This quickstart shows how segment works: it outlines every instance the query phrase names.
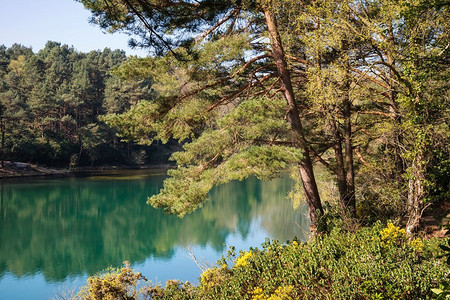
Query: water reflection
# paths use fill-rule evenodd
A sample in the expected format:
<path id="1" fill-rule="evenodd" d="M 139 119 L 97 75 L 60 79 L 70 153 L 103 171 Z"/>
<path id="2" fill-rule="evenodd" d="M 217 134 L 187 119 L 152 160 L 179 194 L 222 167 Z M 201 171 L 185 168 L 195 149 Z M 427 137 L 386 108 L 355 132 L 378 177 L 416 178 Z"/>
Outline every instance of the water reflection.
<path id="1" fill-rule="evenodd" d="M 122 177 L 110 178 L 100 177 L 53 179 L 36 179 L 22 183 L 1 183 L 0 232 L 0 279 L 8 272 L 19 277 L 41 273 L 47 281 L 61 281 L 70 276 L 95 273 L 111 265 L 118 266 L 126 259 L 133 264 L 142 263 L 150 258 L 169 260 L 174 256 L 176 247 L 208 246 L 220 252 L 225 250 L 227 239 L 231 234 L 239 234 L 244 241 L 251 232 L 251 224 L 258 222 L 270 237 L 282 240 L 291 239 L 295 236 L 305 239 L 305 230 L 309 225 L 303 209 L 294 211 L 286 196 L 292 185 L 289 179 L 283 178 L 268 182 L 262 182 L 254 178 L 217 187 L 210 194 L 210 200 L 200 209 L 182 219 L 168 215 L 145 204 L 145 199 L 161 190 L 164 176 L 139 176 L 132 179 Z"/>

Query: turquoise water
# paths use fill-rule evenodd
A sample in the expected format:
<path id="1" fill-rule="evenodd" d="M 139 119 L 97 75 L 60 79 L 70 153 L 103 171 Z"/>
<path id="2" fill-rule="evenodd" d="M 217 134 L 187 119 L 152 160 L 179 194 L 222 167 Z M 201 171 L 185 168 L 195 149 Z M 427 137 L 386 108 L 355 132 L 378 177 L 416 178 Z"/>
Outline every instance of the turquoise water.
<path id="1" fill-rule="evenodd" d="M 286 196 L 293 184 L 287 177 L 264 182 L 251 178 L 241 182 L 233 182 L 213 189 L 203 207 L 181 219 L 175 216 L 166 215 L 146 204 L 146 198 L 160 191 L 165 175 L 153 174 L 149 171 L 119 171 L 114 174 L 55 179 L 32 179 L 0 182 L 0 299 L 48 299 L 75 290 L 86 282 L 87 277 L 110 266 L 119 267 L 126 259 L 138 271 L 155 283 L 163 283 L 170 278 L 197 283 L 201 272 L 191 256 L 191 251 L 201 264 L 212 266 L 231 245 L 239 249 L 261 246 L 266 237 L 290 241 L 295 236 L 304 241 L 309 225 L 305 206 L 295 210 Z"/>

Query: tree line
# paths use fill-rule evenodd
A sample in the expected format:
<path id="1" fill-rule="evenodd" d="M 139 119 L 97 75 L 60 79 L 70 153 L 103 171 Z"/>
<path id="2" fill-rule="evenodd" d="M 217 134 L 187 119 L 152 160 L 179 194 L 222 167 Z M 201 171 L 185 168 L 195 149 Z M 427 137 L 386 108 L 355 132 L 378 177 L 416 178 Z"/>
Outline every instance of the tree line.
<path id="1" fill-rule="evenodd" d="M 0 159 L 43 164 L 62 167 L 101 164 L 138 164 L 161 161 L 168 156 L 166 148 L 144 147 L 122 142 L 115 136 L 115 130 L 105 125 L 100 116 L 109 113 L 122 113 L 138 101 L 152 98 L 151 82 L 149 78 L 137 80 L 122 80 L 112 75 L 112 70 L 126 60 L 125 52 L 121 50 L 111 50 L 106 48 L 102 51 L 92 51 L 88 53 L 82 53 L 69 46 L 49 41 L 42 50 L 34 53 L 31 48 L 16 44 L 10 47 L 0 46 Z"/>

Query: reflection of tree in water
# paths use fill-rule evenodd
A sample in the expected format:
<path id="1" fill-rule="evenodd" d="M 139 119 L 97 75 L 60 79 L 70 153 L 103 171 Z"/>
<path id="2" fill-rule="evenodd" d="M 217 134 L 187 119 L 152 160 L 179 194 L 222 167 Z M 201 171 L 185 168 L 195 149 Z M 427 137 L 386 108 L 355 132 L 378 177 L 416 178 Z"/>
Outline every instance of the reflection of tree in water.
<path id="1" fill-rule="evenodd" d="M 309 229 L 309 220 L 306 214 L 306 206 L 302 205 L 299 209 L 293 210 L 291 201 L 286 198 L 294 185 L 287 175 L 283 177 L 275 179 L 269 182 L 263 182 L 253 177 L 241 182 L 232 182 L 228 184 L 216 187 L 210 194 L 211 201 L 201 209 L 202 213 L 206 219 L 214 219 L 218 228 L 226 228 L 232 232 L 238 232 L 245 239 L 249 233 L 251 222 L 257 219 L 271 237 L 283 241 L 292 240 L 295 236 L 301 240 L 306 240 Z"/>
<path id="2" fill-rule="evenodd" d="M 8 270 L 18 276 L 42 272 L 48 280 L 61 280 L 67 276 L 85 273 L 92 274 L 111 265 L 120 265 L 124 259 L 134 263 L 142 262 L 149 257 L 167 259 L 174 256 L 174 246 L 209 245 L 218 251 L 224 250 L 226 239 L 229 234 L 238 232 L 244 239 L 249 233 L 249 228 L 253 218 L 260 218 L 262 224 L 271 235 L 282 240 L 288 235 L 292 233 L 286 223 L 294 218 L 295 211 L 279 213 L 283 203 L 290 207 L 290 202 L 285 199 L 290 183 L 286 184 L 284 179 L 269 183 L 262 183 L 254 178 L 217 187 L 210 194 L 211 199 L 200 209 L 182 219 L 165 215 L 161 210 L 156 210 L 145 204 L 145 198 L 160 191 L 164 176 L 154 176 L 139 180 L 114 180 L 65 179 L 46 181 L 35 180 L 24 184 L 3 184 L 1 192 L 3 196 L 0 219 L 0 277 Z"/>
<path id="3" fill-rule="evenodd" d="M 217 228 L 225 229 L 234 233 L 238 232 L 245 239 L 249 232 L 251 220 L 251 212 L 252 208 L 261 198 L 261 182 L 255 178 L 250 178 L 244 181 L 234 181 L 224 185 L 217 186 L 210 192 L 209 197 L 211 199 L 201 210 L 206 220 L 215 220 Z"/>
<path id="4" fill-rule="evenodd" d="M 292 203 L 287 197 L 288 193 L 293 189 L 293 182 L 286 177 L 276 179 L 262 184 L 262 199 L 261 204 L 254 211 L 255 216 L 261 218 L 262 225 L 271 237 L 275 238 L 283 242 L 290 240 L 296 237 L 300 240 L 306 240 L 309 234 L 309 227 L 310 223 L 307 215 L 308 213 L 306 204 L 301 205 L 298 209 L 294 210 Z"/>

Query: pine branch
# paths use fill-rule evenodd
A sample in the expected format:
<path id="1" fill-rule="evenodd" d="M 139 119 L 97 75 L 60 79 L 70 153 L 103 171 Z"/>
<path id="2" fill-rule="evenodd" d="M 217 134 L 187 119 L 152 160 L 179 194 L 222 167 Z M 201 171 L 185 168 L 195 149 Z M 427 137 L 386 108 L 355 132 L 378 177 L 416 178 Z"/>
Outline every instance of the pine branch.
<path id="1" fill-rule="evenodd" d="M 252 82 L 248 85 L 246 85 L 242 87 L 238 90 L 229 95 L 222 98 L 220 100 L 213 104 L 208 108 L 208 112 L 215 108 L 216 107 L 222 104 L 226 101 L 230 99 L 234 98 L 247 89 L 247 88 L 255 86 L 260 84 L 273 76 L 273 74 L 267 74 L 267 75 L 263 77 L 259 80 L 255 82 Z"/>
<path id="2" fill-rule="evenodd" d="M 235 8 L 231 13 L 224 18 L 222 19 L 214 25 L 209 29 L 203 33 L 197 38 L 196 37 L 196 42 L 199 43 L 212 32 L 234 16 L 236 18 L 240 10 L 240 8 Z"/>

